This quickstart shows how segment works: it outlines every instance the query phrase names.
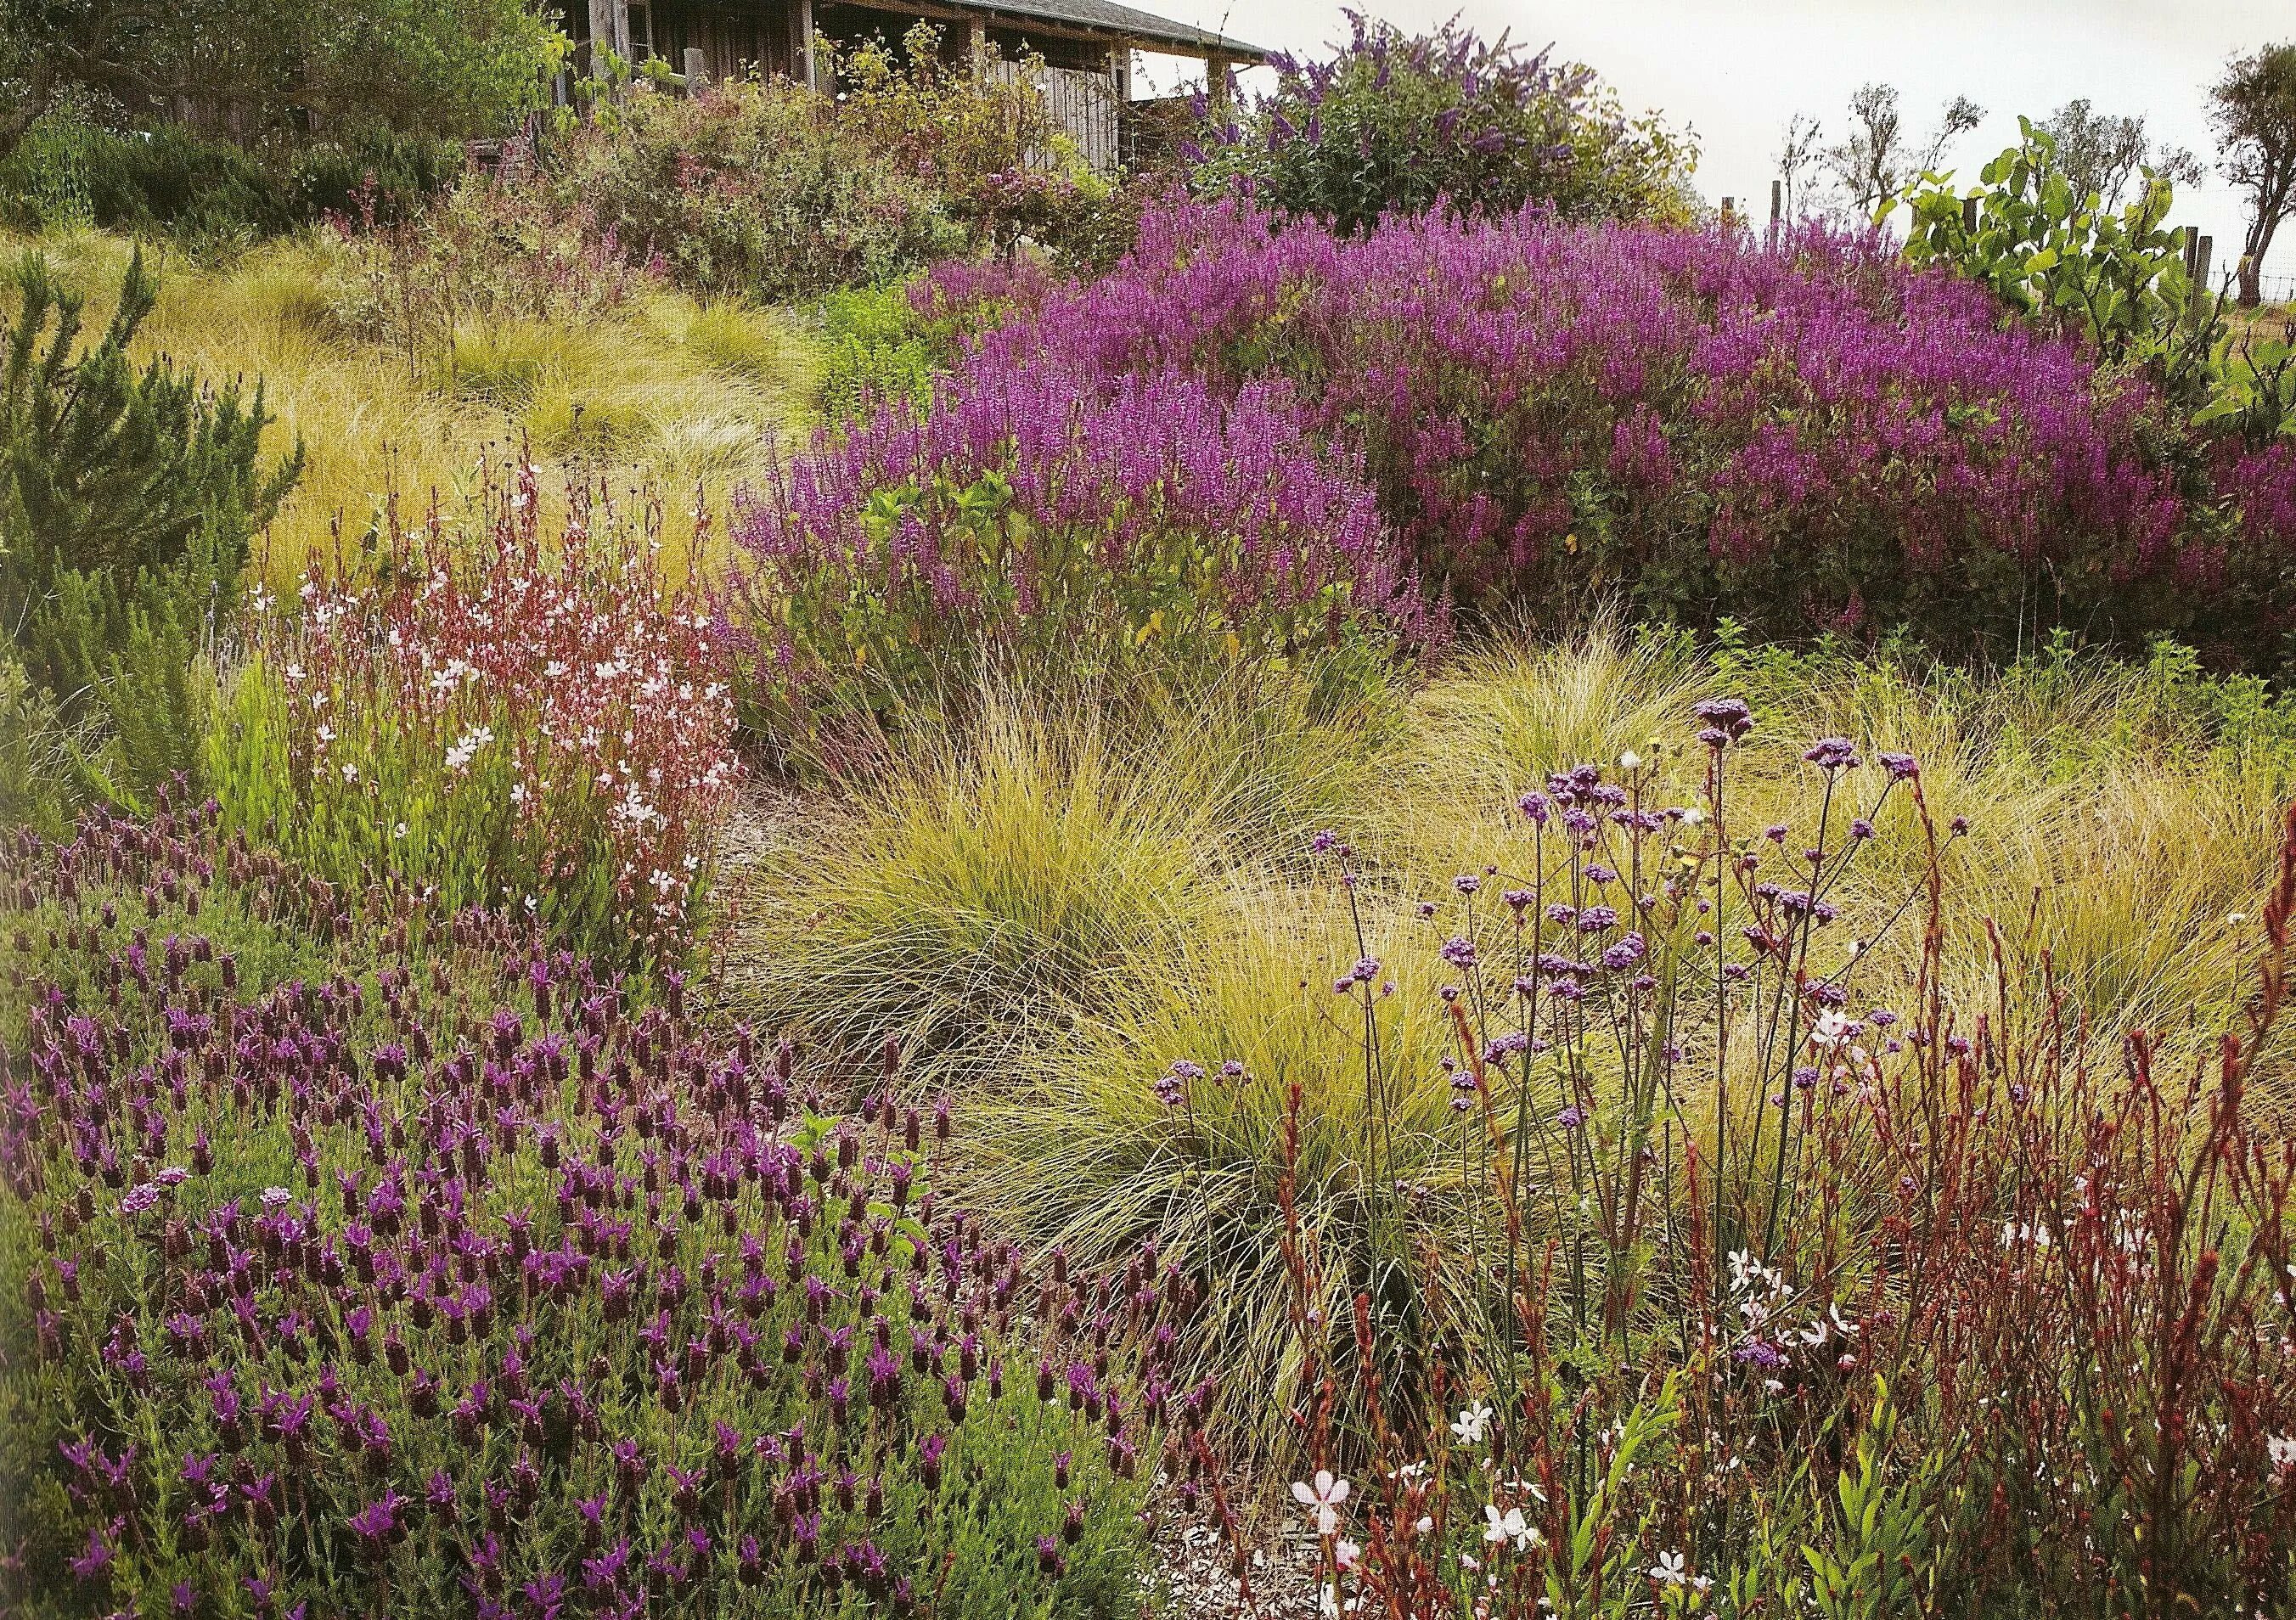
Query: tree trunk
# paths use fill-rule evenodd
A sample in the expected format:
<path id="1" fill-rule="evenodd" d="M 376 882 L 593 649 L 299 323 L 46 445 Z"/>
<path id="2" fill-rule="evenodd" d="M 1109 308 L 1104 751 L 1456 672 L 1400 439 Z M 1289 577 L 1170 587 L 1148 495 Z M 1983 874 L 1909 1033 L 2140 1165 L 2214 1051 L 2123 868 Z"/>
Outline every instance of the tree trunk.
<path id="1" fill-rule="evenodd" d="M 20 104 L 0 116 L 0 161 L 4 161 L 14 151 L 31 127 L 53 104 L 56 86 L 53 62 L 44 57 L 36 61 L 26 84 L 25 94 Z"/>
<path id="2" fill-rule="evenodd" d="M 2261 303 L 2261 266 L 2271 245 L 2278 221 L 2270 211 L 2260 207 L 2259 216 L 2252 220 L 2246 235 L 2243 256 L 2238 268 L 2238 305 L 2244 308 L 2257 308 Z"/>

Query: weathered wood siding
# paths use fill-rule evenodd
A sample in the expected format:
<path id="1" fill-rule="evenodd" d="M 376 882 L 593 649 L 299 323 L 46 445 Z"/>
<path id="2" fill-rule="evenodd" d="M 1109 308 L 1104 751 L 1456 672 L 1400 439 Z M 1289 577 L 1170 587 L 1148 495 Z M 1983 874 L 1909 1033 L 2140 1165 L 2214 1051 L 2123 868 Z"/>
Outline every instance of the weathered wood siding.
<path id="1" fill-rule="evenodd" d="M 1007 84 L 1024 79 L 1035 84 L 1045 98 L 1053 122 L 1073 139 L 1085 160 L 1100 172 L 1113 172 L 1119 165 L 1119 101 L 1115 74 L 1108 70 L 1095 71 L 1051 67 L 1032 68 L 1022 61 L 999 61 L 990 63 L 990 74 Z"/>
<path id="2" fill-rule="evenodd" d="M 652 20 L 654 51 L 675 65 L 684 62 L 684 51 L 690 47 L 702 51 L 705 71 L 714 79 L 734 78 L 754 70 L 761 76 L 803 77 L 798 45 L 802 26 L 791 0 L 749 0 L 741 4 L 695 4 L 672 0 L 655 0 Z"/>

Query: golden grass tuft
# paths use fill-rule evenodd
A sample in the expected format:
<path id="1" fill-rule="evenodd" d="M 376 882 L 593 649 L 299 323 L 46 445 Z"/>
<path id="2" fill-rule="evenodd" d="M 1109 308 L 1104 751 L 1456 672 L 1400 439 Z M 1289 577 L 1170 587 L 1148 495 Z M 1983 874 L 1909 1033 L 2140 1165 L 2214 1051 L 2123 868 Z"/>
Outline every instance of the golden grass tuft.
<path id="1" fill-rule="evenodd" d="M 512 321 L 457 332 L 449 355 L 422 362 L 342 333 L 329 315 L 332 253 L 323 238 L 311 234 L 272 242 L 218 266 L 201 265 L 146 244 L 161 271 L 160 300 L 138 344 L 213 377 L 261 378 L 280 451 L 301 437 L 309 465 L 259 552 L 275 584 L 295 577 L 311 556 L 328 554 L 337 519 L 352 533 L 363 529 L 393 490 L 406 511 L 421 511 L 434 496 L 451 510 L 467 511 L 477 497 L 480 462 L 530 445 L 550 490 L 581 474 L 662 496 L 673 542 L 690 528 L 696 492 L 720 507 L 737 484 L 759 479 L 785 436 L 812 421 L 818 367 L 799 321 L 783 312 L 698 303 L 681 294 L 657 291 L 590 323 Z M 90 321 L 103 319 L 133 243 L 90 231 L 7 243 L 11 251 L 35 247 L 90 295 Z"/>

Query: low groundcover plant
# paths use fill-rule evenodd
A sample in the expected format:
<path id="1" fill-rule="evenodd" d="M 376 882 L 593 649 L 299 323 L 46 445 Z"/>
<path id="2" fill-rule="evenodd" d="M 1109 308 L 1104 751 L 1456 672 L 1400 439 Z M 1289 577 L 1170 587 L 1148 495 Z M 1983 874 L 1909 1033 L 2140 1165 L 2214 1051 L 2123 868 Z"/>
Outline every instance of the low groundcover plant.
<path id="1" fill-rule="evenodd" d="M 1100 1276 L 1001 1241 L 947 1197 L 947 1107 L 897 1107 L 890 1061 L 857 1113 L 821 1112 L 786 1046 L 697 1023 L 674 972 L 657 1000 L 545 943 L 526 920 L 467 913 L 429 928 L 409 908 L 362 916 L 328 949 L 311 925 L 338 904 L 328 887 L 222 833 L 214 806 L 164 808 L 149 824 L 94 819 L 65 847 L 12 839 L 4 870 L 11 1010 L 0 1030 L 9 1105 L 0 1128 L 0 1409 L 5 1411 L 4 1529 L 13 1595 L 148 1615 L 1131 1614 L 1139 1608 L 1148 1481 L 1195 1469 L 1205 1394 L 1169 1379 L 1190 1286 L 1151 1250 Z"/>

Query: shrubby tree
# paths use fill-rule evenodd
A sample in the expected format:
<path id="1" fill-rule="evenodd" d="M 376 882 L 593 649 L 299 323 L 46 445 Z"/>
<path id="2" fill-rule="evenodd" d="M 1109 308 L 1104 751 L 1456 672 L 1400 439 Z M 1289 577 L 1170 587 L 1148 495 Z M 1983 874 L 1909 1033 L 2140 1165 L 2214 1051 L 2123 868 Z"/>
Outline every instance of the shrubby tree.
<path id="1" fill-rule="evenodd" d="M 2199 188 L 2205 176 L 2202 164 L 2189 150 L 2166 142 L 2154 143 L 2148 135 L 2143 115 L 2119 116 L 2096 111 L 2087 98 L 2077 98 L 2067 102 L 2038 127 L 2054 142 L 2054 164 L 2078 199 L 2095 195 L 2107 210 L 2118 209 L 2128 200 L 2128 188 L 2146 169 L 2179 188 Z"/>
<path id="2" fill-rule="evenodd" d="M 2249 217 L 2240 267 L 2240 301 L 2248 307 L 2260 303 L 2260 268 L 2279 225 L 2296 215 L 2296 42 L 2290 41 L 2234 58 L 2211 90 L 2211 121 L 2218 135 L 2220 172 L 2249 198 Z"/>
<path id="3" fill-rule="evenodd" d="M 319 6 L 258 0 L 0 0 L 0 158 L 7 155 L 42 116 L 66 104 L 92 108 L 136 127 L 183 118 L 247 138 L 299 122 L 324 127 L 373 121 L 419 133 L 458 135 L 481 132 L 537 103 L 560 36 L 528 0 L 355 0 Z"/>
<path id="4" fill-rule="evenodd" d="M 1364 231 L 1386 213 L 1422 214 L 1440 202 L 1461 215 L 1503 215 L 1538 202 L 1570 219 L 1686 217 L 1693 208 L 1689 183 L 1697 159 L 1694 140 L 1650 116 L 1629 120 L 1592 70 L 1498 40 L 1483 40 L 1454 22 L 1418 37 L 1350 11 L 1351 37 L 1322 61 L 1275 57 L 1280 83 L 1238 121 L 1220 123 L 1201 105 L 1202 139 L 1187 149 L 1198 192 L 1235 192 L 1288 216 L 1321 218 L 1344 232 Z"/>
<path id="5" fill-rule="evenodd" d="M 51 707 L 63 728 L 80 790 L 137 806 L 152 786 L 195 763 L 204 700 L 193 660 L 235 592 L 253 533 L 269 520 L 301 470 L 300 446 L 283 462 L 265 462 L 259 442 L 268 421 L 258 387 L 250 398 L 232 384 L 215 389 L 158 359 L 138 367 L 127 351 L 157 291 L 139 256 L 130 263 L 111 321 L 94 344 L 79 343 L 85 298 L 58 284 L 43 258 L 27 254 L 13 272 L 18 314 L 0 351 L 0 618 L 31 688 L 7 693 L 11 708 Z"/>
<path id="6" fill-rule="evenodd" d="M 1823 166 L 1858 215 L 1870 215 L 1897 195 L 1911 179 L 1937 168 L 1952 142 L 1980 123 L 1985 111 L 1966 96 L 1956 96 L 1947 103 L 1927 141 L 1917 146 L 1904 119 L 1899 91 L 1890 84 L 1868 83 L 1853 94 L 1848 110 L 1846 135 L 1822 153 Z"/>
<path id="7" fill-rule="evenodd" d="M 1792 116 L 1784 132 L 1777 157 L 1777 175 L 1784 189 L 1784 209 L 1786 218 L 1799 218 L 1809 199 L 1809 186 L 1823 160 L 1822 126 L 1816 119 L 1798 112 Z"/>

